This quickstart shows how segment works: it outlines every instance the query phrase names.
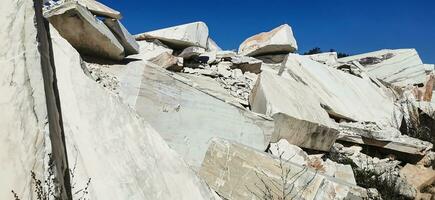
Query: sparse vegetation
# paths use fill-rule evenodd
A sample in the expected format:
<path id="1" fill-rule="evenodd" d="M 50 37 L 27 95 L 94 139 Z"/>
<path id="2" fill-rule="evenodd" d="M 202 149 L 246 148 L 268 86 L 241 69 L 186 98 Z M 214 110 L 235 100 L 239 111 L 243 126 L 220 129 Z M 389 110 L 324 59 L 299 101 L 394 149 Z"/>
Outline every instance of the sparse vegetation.
<path id="1" fill-rule="evenodd" d="M 310 55 L 322 53 L 324 52 L 318 47 L 314 47 L 316 48 L 311 49 L 307 52 L 306 52 L 302 55 Z M 334 49 L 330 49 L 329 52 L 337 52 L 337 57 L 340 58 L 347 57 L 351 55 L 345 53 L 339 52 L 338 52 Z"/>
<path id="2" fill-rule="evenodd" d="M 259 169 L 260 173 L 256 172 L 256 177 L 260 180 L 260 184 L 255 184 L 256 190 L 260 192 L 256 192 L 248 188 L 247 189 L 255 196 L 259 199 L 266 200 L 287 200 L 300 199 L 303 193 L 308 187 L 317 175 L 317 171 L 302 189 L 295 187 L 295 182 L 303 176 L 307 172 L 308 168 L 304 167 L 296 173 L 292 175 L 290 168 L 286 166 L 291 158 L 287 160 L 283 159 L 283 155 L 278 148 L 279 158 L 279 167 L 281 172 L 279 181 L 269 177 L 265 172 Z"/>
<path id="3" fill-rule="evenodd" d="M 39 179 L 34 171 L 31 171 L 31 176 L 32 180 L 33 190 L 36 195 L 36 200 L 62 200 L 61 194 L 63 193 L 62 188 L 59 183 L 58 179 L 56 178 L 55 171 L 55 164 L 51 154 L 48 154 L 49 160 L 47 171 L 48 176 L 43 180 Z M 76 167 L 77 163 L 77 159 L 72 170 L 70 168 L 71 183 L 72 181 L 71 188 L 72 192 L 73 190 L 73 195 L 74 199 L 81 200 L 89 200 L 88 195 L 88 190 L 91 182 L 91 178 L 89 178 L 86 184 L 83 188 L 77 188 L 76 183 L 74 180 Z M 11 190 L 14 200 L 21 200 L 18 194 L 13 190 Z"/>

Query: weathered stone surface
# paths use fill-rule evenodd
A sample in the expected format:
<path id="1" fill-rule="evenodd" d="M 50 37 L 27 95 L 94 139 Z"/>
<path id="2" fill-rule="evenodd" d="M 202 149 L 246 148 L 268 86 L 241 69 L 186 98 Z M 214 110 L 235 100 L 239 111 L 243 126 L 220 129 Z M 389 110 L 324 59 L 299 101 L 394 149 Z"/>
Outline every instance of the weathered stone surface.
<path id="1" fill-rule="evenodd" d="M 208 28 L 206 24 L 202 22 L 195 22 L 192 23 L 171 27 L 153 31 L 140 34 L 136 35 L 136 40 L 142 40 L 157 39 L 161 41 L 172 48 L 177 49 L 182 49 L 191 46 L 198 46 L 207 49 L 207 44 L 209 36 L 209 32 Z"/>
<path id="2" fill-rule="evenodd" d="M 239 50 L 239 54 L 250 56 L 255 56 L 267 54 L 288 53 L 297 51 L 297 43 L 293 35 L 293 32 L 290 26 L 285 24 L 274 29 L 269 32 L 264 32 L 253 36 L 247 39 L 240 45 Z"/>
<path id="3" fill-rule="evenodd" d="M 292 162 L 285 162 L 269 155 L 240 144 L 220 139 L 213 139 L 210 146 L 199 173 L 202 178 L 219 194 L 223 197 L 229 199 L 261 199 L 263 195 L 262 191 L 266 191 L 266 187 L 272 190 L 274 199 L 280 199 L 283 185 L 287 188 L 284 192 L 289 193 L 291 198 L 297 196 L 301 199 L 346 199 L 350 198 L 359 199 L 363 198 L 367 195 L 365 190 L 356 186 L 328 176 L 320 174 L 312 170 Z M 283 170 L 285 174 L 289 170 L 289 178 L 284 181 L 281 178 Z"/>
<path id="4" fill-rule="evenodd" d="M 222 51 L 221 47 L 219 47 L 217 43 L 211 38 L 209 37 L 207 41 L 207 50 L 210 51 Z"/>
<path id="5" fill-rule="evenodd" d="M 327 112 L 336 118 L 354 121 L 368 121 L 377 122 L 386 125 L 394 123 L 399 124 L 394 116 L 395 106 L 392 99 L 386 95 L 384 91 L 369 80 L 360 78 L 343 72 L 311 60 L 306 57 L 294 54 L 289 54 L 287 61 L 281 70 L 283 72 L 281 76 L 300 82 L 308 87 L 319 100 Z"/>
<path id="6" fill-rule="evenodd" d="M 261 72 L 262 61 L 251 57 L 243 56 L 236 56 L 231 58 L 231 61 L 234 65 L 233 66 L 233 68 L 237 68 L 241 70 L 243 71 L 241 72 L 248 72 L 255 73 L 257 74 Z"/>
<path id="7" fill-rule="evenodd" d="M 204 53 L 205 53 L 205 49 L 200 47 L 192 46 L 193 47 L 189 47 L 183 50 L 178 56 L 183 58 L 184 59 L 189 59 L 193 57 L 198 56 Z"/>
<path id="8" fill-rule="evenodd" d="M 154 58 L 149 61 L 167 70 L 177 72 L 181 71 L 183 68 L 183 58 L 178 57 L 174 56 L 173 55 L 166 52 L 165 52 Z"/>
<path id="9" fill-rule="evenodd" d="M 282 139 L 275 143 L 271 143 L 268 151 L 273 155 L 278 158 L 288 161 L 286 160 L 291 161 L 298 164 L 303 165 L 309 160 L 308 154 L 299 147 L 295 145 L 290 144 L 287 140 L 283 139 Z"/>
<path id="10" fill-rule="evenodd" d="M 49 40 L 42 14 L 42 2 L 27 0 L 6 0 L 0 2 L 0 20 L 2 24 L 0 28 L 0 83 L 0 109 L 2 113 L 0 123 L 0 199 L 14 199 L 13 191 L 17 194 L 19 199 L 36 199 L 31 172 L 35 173 L 35 178 L 42 181 L 56 179 L 58 184 L 52 186 L 62 190 L 62 195 L 57 191 L 51 191 L 61 199 L 67 199 L 66 186 L 63 175 L 68 174 L 65 149 L 62 139 L 62 122 L 60 110 L 58 106 L 57 91 L 55 80 L 54 67 L 51 61 Z M 53 161 L 51 169 L 49 165 L 49 159 Z M 53 174 L 48 174 L 50 170 Z"/>
<path id="11" fill-rule="evenodd" d="M 295 118 L 286 114 L 281 113 L 277 113 L 272 116 L 275 122 L 275 127 L 271 142 L 279 141 L 279 139 L 286 139 L 290 143 L 305 148 L 319 150 L 324 151 L 328 151 L 334 143 L 338 135 L 338 130 L 322 125 L 308 121 Z"/>
<path id="12" fill-rule="evenodd" d="M 50 22 L 68 42 L 82 54 L 83 54 L 95 57 L 102 57 L 115 60 L 121 60 L 125 57 L 124 48 L 105 24 L 96 18 L 85 8 L 76 2 L 72 1 L 69 1 L 53 8 L 44 13 L 44 15 Z"/>
<path id="13" fill-rule="evenodd" d="M 427 74 L 426 71 L 426 67 L 423 63 L 415 49 L 398 49 L 394 50 L 386 49 L 382 50 L 358 55 L 341 58 L 338 61 L 341 63 L 346 63 L 356 61 L 363 65 L 367 70 L 369 74 L 379 79 L 397 86 L 405 86 L 409 84 L 411 85 L 424 83 Z"/>
<path id="14" fill-rule="evenodd" d="M 325 53 L 315 54 L 311 55 L 307 55 L 304 57 L 307 57 L 314 61 L 330 66 L 334 66 L 337 65 L 338 61 L 338 57 L 336 52 L 327 52 Z"/>
<path id="15" fill-rule="evenodd" d="M 416 100 L 419 101 L 431 102 L 432 100 L 433 93 L 435 82 L 435 76 L 432 72 L 431 74 L 427 75 L 426 81 L 423 83 L 423 87 L 414 86 L 414 87 L 412 91 Z"/>
<path id="16" fill-rule="evenodd" d="M 52 33 L 55 63 L 58 67 L 56 72 L 58 81 L 65 131 L 65 140 L 68 145 L 69 159 L 70 163 L 76 163 L 75 174 L 75 180 L 79 184 L 84 184 L 90 177 L 89 199 L 197 199 L 212 199 L 210 191 L 184 162 L 175 151 L 171 150 L 158 133 L 145 121 L 141 118 L 118 98 L 108 93 L 82 72 L 80 56 L 66 41 L 54 31 Z"/>
<path id="17" fill-rule="evenodd" d="M 217 83 L 209 80 L 202 81 L 178 75 L 165 70 L 149 62 L 135 61 L 125 65 L 112 65 L 110 69 L 120 82 L 120 96 L 158 131 L 171 147 L 175 150 L 195 169 L 199 168 L 208 147 L 209 141 L 212 137 L 221 137 L 238 141 L 259 150 L 264 151 L 269 143 L 269 139 L 273 131 L 273 121 L 257 115 L 240 107 L 228 104 L 236 101 L 223 91 Z"/>
<path id="18" fill-rule="evenodd" d="M 255 112 L 264 114 L 268 116 L 272 116 L 277 113 L 281 113 L 286 114 L 295 118 L 321 124 L 328 127 L 337 127 L 329 117 L 326 111 L 322 108 L 319 100 L 307 85 L 301 80 L 282 78 L 268 71 L 263 71 L 259 77 L 249 99 L 251 109 Z"/>
<path id="19" fill-rule="evenodd" d="M 413 186 L 419 191 L 423 189 L 423 188 L 432 184 L 435 182 L 435 170 L 428 168 L 423 167 L 409 164 L 405 165 L 400 171 L 400 176 L 401 176 L 406 179 L 407 182 Z"/>
<path id="20" fill-rule="evenodd" d="M 105 23 L 107 27 L 109 27 L 112 32 L 113 33 L 124 48 L 124 51 L 126 56 L 135 54 L 139 53 L 139 45 L 134 38 L 122 24 L 119 20 L 113 19 L 105 19 L 104 22 Z"/>
<path id="21" fill-rule="evenodd" d="M 141 59 L 147 61 L 151 60 L 164 53 L 167 53 L 171 55 L 173 54 L 173 50 L 166 46 L 158 40 L 153 40 L 155 41 L 136 41 L 139 45 L 139 54 L 129 56 L 129 58 L 137 59 Z"/>
<path id="22" fill-rule="evenodd" d="M 373 146 L 391 150 L 393 151 L 422 156 L 426 154 L 430 150 L 434 147 L 430 142 L 426 142 L 421 140 L 404 135 L 402 135 L 398 129 L 390 127 L 383 127 L 373 123 L 340 123 L 339 128 L 340 132 L 338 140 L 343 141 Z"/>
<path id="23" fill-rule="evenodd" d="M 77 2 L 84 6 L 94 14 L 98 16 L 106 17 L 116 19 L 121 19 L 122 17 L 121 13 L 101 3 L 96 0 L 77 0 Z"/>

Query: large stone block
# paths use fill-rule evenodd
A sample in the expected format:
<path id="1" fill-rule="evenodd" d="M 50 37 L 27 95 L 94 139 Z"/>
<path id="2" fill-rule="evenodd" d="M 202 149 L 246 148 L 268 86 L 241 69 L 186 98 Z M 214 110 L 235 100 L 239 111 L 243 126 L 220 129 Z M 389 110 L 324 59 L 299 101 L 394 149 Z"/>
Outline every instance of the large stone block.
<path id="1" fill-rule="evenodd" d="M 268 71 L 263 71 L 260 75 L 252 92 L 249 99 L 252 111 L 263 114 L 268 116 L 272 116 L 277 113 L 282 113 L 298 119 L 320 124 L 329 127 L 337 127 L 329 117 L 327 112 L 321 107 L 321 103 L 314 93 L 302 79 L 289 79 L 281 77 Z"/>
<path id="2" fill-rule="evenodd" d="M 267 54 L 277 54 L 288 53 L 297 51 L 298 47 L 297 48 L 297 43 L 293 35 L 293 32 L 290 26 L 286 24 L 284 24 L 268 32 L 264 32 L 253 36 L 247 39 L 240 45 L 239 50 L 239 54 L 250 56 L 257 56 Z"/>
<path id="3" fill-rule="evenodd" d="M 368 53 L 352 56 L 341 58 L 338 61 L 341 63 L 348 63 L 354 61 L 356 61 L 363 65 L 369 74 L 388 83 L 398 86 L 404 86 L 409 85 L 420 84 L 424 83 L 427 74 L 426 70 L 427 66 L 423 64 L 423 63 L 415 49 L 398 49 L 394 50 L 386 49 L 382 50 Z"/>
<path id="4" fill-rule="evenodd" d="M 119 97 L 113 96 L 92 80 L 87 77 L 83 71 L 80 56 L 57 32 L 53 31 L 52 34 L 57 78 L 59 89 L 64 122 L 65 134 L 70 163 L 76 163 L 74 180 L 78 185 L 85 184 L 91 177 L 91 182 L 87 195 L 89 199 L 129 199 L 138 200 L 147 199 L 151 200 L 158 199 L 213 199 L 211 191 L 194 173 L 177 153 L 171 149 L 156 131 L 145 121 L 137 115 L 135 111 L 123 103 Z"/>
<path id="5" fill-rule="evenodd" d="M 273 114 L 273 118 L 275 122 L 275 128 L 272 137 L 271 142 L 277 142 L 281 139 L 286 139 L 289 143 L 305 148 L 318 150 L 325 151 L 329 151 L 332 146 L 335 142 L 337 138 L 339 132 L 335 129 L 316 123 L 304 120 L 301 120 L 282 113 Z"/>
<path id="6" fill-rule="evenodd" d="M 240 144 L 220 139 L 214 139 L 211 143 L 203 162 L 199 174 L 215 191 L 223 197 L 230 200 L 257 199 L 263 199 L 264 193 L 268 194 L 268 188 L 274 199 L 285 199 L 281 196 L 288 196 L 285 198 L 310 199 L 362 199 L 367 196 L 365 189 L 359 187 L 329 176 L 321 174 L 315 171 L 292 162 L 284 161 L 263 152 L 261 152 Z M 289 195 L 281 195 L 284 193 Z"/>
<path id="7" fill-rule="evenodd" d="M 295 54 L 289 54 L 287 61 L 282 65 L 281 72 L 283 77 L 293 80 L 299 80 L 305 84 L 314 95 L 321 103 L 323 108 L 332 116 L 337 119 L 343 119 L 347 121 L 366 121 L 377 122 L 385 125 L 396 124 L 400 124 L 395 117 L 395 106 L 392 99 L 378 86 L 368 79 L 361 78 L 344 72 L 314 61 L 307 57 Z"/>
<path id="8" fill-rule="evenodd" d="M 112 31 L 118 40 L 124 48 L 125 56 L 131 55 L 140 53 L 139 52 L 139 45 L 134 38 L 122 24 L 121 22 L 115 19 L 105 19 L 104 22 L 107 27 Z"/>
<path id="9" fill-rule="evenodd" d="M 208 28 L 206 24 L 202 22 L 196 22 L 172 27 L 156 30 L 136 35 L 136 40 L 144 40 L 157 39 L 161 41 L 172 48 L 177 49 L 183 49 L 192 46 L 198 46 L 207 49 L 207 45 L 209 37 L 209 32 Z"/>
<path id="10" fill-rule="evenodd" d="M 50 22 L 68 42 L 82 54 L 94 57 L 101 57 L 116 60 L 121 60 L 125 57 L 124 48 L 105 24 L 90 13 L 87 9 L 76 2 L 73 1 L 67 2 L 53 8 L 45 12 L 44 15 Z"/>
<path id="11" fill-rule="evenodd" d="M 232 99 L 226 91 L 213 80 L 202 80 L 184 77 L 166 70 L 149 62 L 135 61 L 125 65 L 113 65 L 104 68 L 115 75 L 119 81 L 120 85 L 119 93 L 122 98 L 156 129 L 168 143 L 176 151 L 195 169 L 199 168 L 206 152 L 211 138 L 218 137 L 235 140 L 259 150 L 264 151 L 269 143 L 270 137 L 273 131 L 273 121 L 234 105 L 237 101 Z"/>

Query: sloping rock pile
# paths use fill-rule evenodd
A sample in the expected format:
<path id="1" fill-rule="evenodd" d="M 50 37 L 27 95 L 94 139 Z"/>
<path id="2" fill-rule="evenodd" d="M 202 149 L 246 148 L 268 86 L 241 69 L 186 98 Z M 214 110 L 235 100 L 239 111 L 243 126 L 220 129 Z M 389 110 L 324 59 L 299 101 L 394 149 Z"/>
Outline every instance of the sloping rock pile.
<path id="1" fill-rule="evenodd" d="M 434 66 L 423 63 L 414 49 L 383 50 L 338 59 L 335 52 L 312 55 L 301 55 L 297 53 L 298 46 L 291 27 L 285 24 L 266 32 L 256 34 L 246 39 L 236 51 L 222 50 L 210 36 L 211 31 L 204 22 L 195 22 L 132 35 L 121 23 L 121 13 L 97 1 L 85 0 L 46 2 L 44 8 L 40 1 L 7 0 L 0 3 L 0 16 L 7 24 L 0 33 L 0 67 L 3 71 L 0 75 L 0 107 L 4 114 L 0 124 L 0 162 L 3 166 L 0 175 L 0 199 L 178 199 L 429 199 L 435 197 L 435 153 L 432 148 L 435 140 Z"/>

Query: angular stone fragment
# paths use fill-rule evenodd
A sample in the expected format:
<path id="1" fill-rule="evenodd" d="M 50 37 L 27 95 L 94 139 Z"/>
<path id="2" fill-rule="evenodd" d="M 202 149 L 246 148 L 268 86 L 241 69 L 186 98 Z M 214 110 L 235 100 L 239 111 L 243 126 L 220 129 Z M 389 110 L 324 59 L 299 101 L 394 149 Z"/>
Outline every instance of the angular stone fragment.
<path id="1" fill-rule="evenodd" d="M 348 142 L 378 147 L 398 152 L 409 154 L 416 156 L 423 156 L 434 147 L 430 142 L 427 142 L 401 134 L 396 128 L 379 126 L 374 123 L 340 123 L 339 127 L 340 132 L 338 140 Z"/>
<path id="2" fill-rule="evenodd" d="M 329 117 L 327 112 L 321 107 L 321 103 L 314 93 L 310 89 L 303 80 L 295 78 L 296 79 L 289 79 L 277 76 L 268 71 L 263 71 L 260 75 L 252 92 L 249 99 L 252 111 L 264 114 L 268 116 L 272 116 L 277 113 L 282 113 L 298 119 L 320 124 L 329 127 L 337 127 Z"/>
<path id="3" fill-rule="evenodd" d="M 206 24 L 202 22 L 195 22 L 192 23 L 171 27 L 153 31 L 140 34 L 136 35 L 136 40 L 142 40 L 157 39 L 161 41 L 170 47 L 174 49 L 183 49 L 192 46 L 198 46 L 207 49 L 207 44 L 209 36 L 209 32 L 208 28 Z"/>
<path id="4" fill-rule="evenodd" d="M 272 199 L 282 199 L 282 193 L 290 193 L 290 197 L 298 196 L 301 199 L 361 199 L 368 196 L 365 190 L 359 187 L 325 175 L 320 174 L 312 170 L 292 162 L 286 162 L 273 157 L 269 155 L 234 142 L 231 142 L 220 139 L 213 139 L 208 150 L 199 173 L 200 175 L 218 194 L 227 199 L 235 199 L 239 200 L 248 199 L 262 199 L 268 187 L 272 193 Z M 282 176 L 283 171 L 289 173 L 288 179 Z M 287 188 L 283 192 L 283 185 Z"/>
<path id="5" fill-rule="evenodd" d="M 171 150 L 161 137 L 148 123 L 138 116 L 136 112 L 123 103 L 120 99 L 108 93 L 82 72 L 80 55 L 56 32 L 52 30 L 55 63 L 57 67 L 57 74 L 65 131 L 65 140 L 68 145 L 69 163 L 76 163 L 74 179 L 78 185 L 85 184 L 91 177 L 91 182 L 87 194 L 89 199 L 131 199 L 135 200 L 144 199 L 152 200 L 157 199 L 212 199 L 212 193 L 178 155 L 175 151 Z"/>
<path id="6" fill-rule="evenodd" d="M 77 2 L 85 7 L 93 14 L 97 16 L 106 17 L 114 19 L 118 19 L 118 20 L 122 18 L 122 16 L 120 12 L 113 9 L 101 3 L 96 0 L 77 0 Z"/>
<path id="7" fill-rule="evenodd" d="M 57 97 L 58 93 L 54 72 L 55 68 L 52 62 L 51 51 L 46 25 L 42 16 L 42 2 L 29 0 L 2 0 L 0 4 L 0 19 L 2 25 L 0 29 L 0 108 L 1 112 L 0 119 L 0 199 L 16 199 L 11 191 L 15 192 L 19 199 L 36 199 L 35 183 L 32 179 L 32 171 L 35 175 L 35 179 L 42 180 L 56 180 L 57 184 L 52 186 L 62 191 L 50 191 L 60 199 L 70 199 L 67 188 L 69 184 L 63 175 L 68 175 L 68 166 L 65 149 L 65 145 L 62 139 L 63 132 L 62 117 Z"/>
<path id="8" fill-rule="evenodd" d="M 44 15 L 50 22 L 68 42 L 82 54 L 94 57 L 101 57 L 116 60 L 121 60 L 125 57 L 124 48 L 105 24 L 93 16 L 87 9 L 76 2 L 72 1 L 69 1 L 53 8 L 44 13 Z"/>
<path id="9" fill-rule="evenodd" d="M 173 54 L 173 50 L 166 46 L 158 40 L 153 40 L 155 41 L 136 41 L 139 45 L 139 52 L 141 53 L 134 55 L 128 57 L 130 58 L 139 59 L 143 60 L 148 61 L 164 53 Z"/>
<path id="10" fill-rule="evenodd" d="M 419 191 L 423 189 L 427 186 L 432 185 L 435 181 L 435 170 L 428 168 L 423 167 L 409 164 L 406 164 L 400 171 L 400 176 L 406 179 L 407 182 L 413 186 Z"/>
<path id="11" fill-rule="evenodd" d="M 377 122 L 386 125 L 393 123 L 400 124 L 395 117 L 395 106 L 392 99 L 379 87 L 370 80 L 360 78 L 314 61 L 304 56 L 293 54 L 289 54 L 287 61 L 282 65 L 281 72 L 281 76 L 304 83 L 308 86 L 315 96 L 321 103 L 323 108 L 332 116 L 337 119 L 343 119 L 349 121 L 366 121 Z"/>
<path id="12" fill-rule="evenodd" d="M 105 19 L 104 22 L 106 25 L 112 32 L 116 36 L 118 40 L 124 48 L 125 54 L 126 56 L 135 54 L 139 53 L 139 45 L 136 41 L 135 39 L 121 23 L 121 22 L 115 19 Z"/>
<path id="13" fill-rule="evenodd" d="M 213 39 L 209 37 L 207 41 L 207 50 L 210 51 L 222 51 L 222 50 Z"/>
<path id="14" fill-rule="evenodd" d="M 120 82 L 120 97 L 133 108 L 157 130 L 173 149 L 177 151 L 194 169 L 198 169 L 208 148 L 209 140 L 214 137 L 222 137 L 231 140 L 235 140 L 259 150 L 264 151 L 269 143 L 269 139 L 273 131 L 273 120 L 262 117 L 243 108 L 235 106 L 235 100 L 226 93 L 216 82 L 208 80 L 201 81 L 176 74 L 165 70 L 158 66 L 154 65 L 150 62 L 135 61 L 125 65 L 114 65 L 109 68 Z"/>
<path id="15" fill-rule="evenodd" d="M 192 46 L 193 47 L 189 47 L 183 50 L 178 56 L 183 58 L 184 59 L 189 59 L 193 57 L 196 57 L 204 53 L 205 53 L 205 49 L 200 47 Z"/>
<path id="16" fill-rule="evenodd" d="M 264 32 L 253 36 L 247 39 L 240 45 L 239 50 L 239 54 L 250 56 L 257 56 L 267 54 L 288 53 L 297 51 L 297 43 L 293 35 L 293 32 L 290 26 L 285 24 L 276 28 L 269 32 Z"/>
<path id="17" fill-rule="evenodd" d="M 309 159 L 308 154 L 299 147 L 291 144 L 286 140 L 285 139 L 281 139 L 276 143 L 271 143 L 269 148 L 269 152 L 273 155 L 278 158 L 282 158 L 282 159 L 287 161 L 291 161 L 300 165 L 304 165 Z"/>
<path id="18" fill-rule="evenodd" d="M 300 147 L 324 151 L 329 151 L 331 147 L 335 142 L 337 138 L 338 134 L 337 130 L 326 126 L 311 122 L 303 120 L 298 119 L 282 113 L 277 113 L 272 116 L 275 122 L 275 128 L 272 137 L 271 142 L 279 141 L 281 139 L 286 139 L 290 143 Z"/>
<path id="19" fill-rule="evenodd" d="M 172 55 L 166 52 L 165 52 L 154 58 L 149 61 L 161 67 L 170 71 L 178 72 L 182 70 L 183 68 L 183 59 Z"/>
<path id="20" fill-rule="evenodd" d="M 369 74 L 388 83 L 398 86 L 402 87 L 408 85 L 420 84 L 424 83 L 427 74 L 426 70 L 427 66 L 424 65 L 417 52 L 415 49 L 398 49 L 394 50 L 386 49 L 382 50 L 368 53 L 352 56 L 341 58 L 338 61 L 341 63 L 348 63 L 354 61 L 356 61 L 363 65 Z"/>
<path id="21" fill-rule="evenodd" d="M 236 56 L 231 58 L 231 62 L 234 64 L 232 68 L 237 68 L 241 70 L 243 71 L 241 72 L 248 72 L 255 73 L 257 74 L 261 72 L 262 61 L 251 57 L 243 56 Z"/>
<path id="22" fill-rule="evenodd" d="M 338 57 L 336 52 L 327 52 L 325 53 L 315 54 L 311 55 L 307 55 L 304 57 L 307 57 L 314 61 L 330 66 L 334 66 L 337 65 L 338 61 Z"/>

